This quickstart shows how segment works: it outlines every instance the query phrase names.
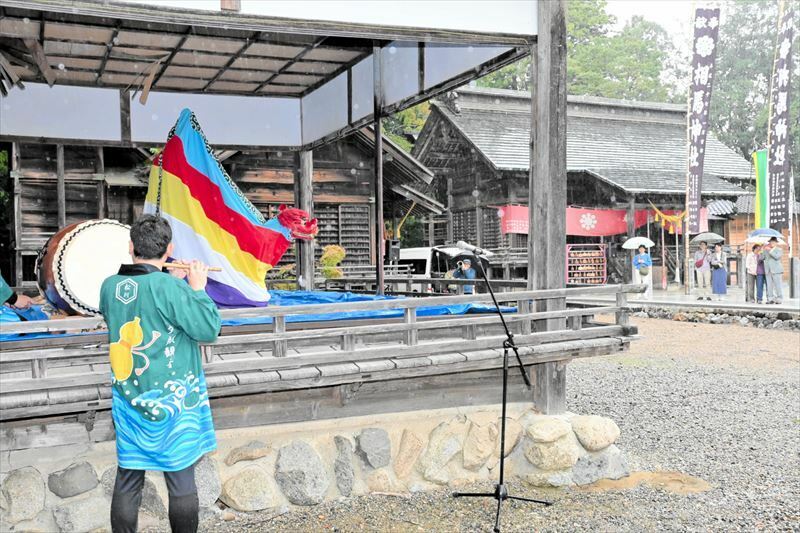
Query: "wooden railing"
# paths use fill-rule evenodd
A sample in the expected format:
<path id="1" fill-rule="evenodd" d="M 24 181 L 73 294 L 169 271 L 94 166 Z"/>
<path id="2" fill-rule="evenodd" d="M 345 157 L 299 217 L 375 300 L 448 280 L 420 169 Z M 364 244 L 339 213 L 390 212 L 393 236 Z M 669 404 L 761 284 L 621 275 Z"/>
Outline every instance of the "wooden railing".
<path id="1" fill-rule="evenodd" d="M 495 359 L 503 338 L 495 314 L 477 314 L 426 317 L 418 313 L 427 307 L 473 303 L 491 304 L 490 294 L 397 299 L 346 303 L 222 310 L 222 318 L 270 318 L 272 323 L 259 326 L 257 333 L 243 326 L 232 327 L 214 342 L 201 347 L 211 397 L 339 383 L 349 380 L 374 379 L 372 371 L 385 371 L 381 378 L 390 379 L 392 370 L 470 361 L 470 354 L 484 354 L 483 359 Z M 11 341 L 0 344 L 0 414 L 8 419 L 110 407 L 108 349 L 107 340 L 82 346 L 57 344 L 58 338 L 42 338 L 38 346 Z M 589 355 L 601 354 L 602 343 L 591 346 L 575 342 L 629 337 L 634 331 L 627 323 L 627 294 L 641 292 L 643 286 L 628 285 L 497 293 L 499 303 L 516 306 L 518 312 L 507 315 L 528 364 L 568 357 L 558 351 L 559 343 L 572 343 L 570 354 L 586 349 Z M 3 327 L 3 333 L 31 333 L 97 330 L 105 327 L 102 318 L 74 318 L 55 321 L 24 322 Z M 290 319 L 333 313 L 389 310 L 402 311 L 402 317 L 328 323 L 322 327 L 317 323 L 304 327 Z M 565 298 L 601 294 L 616 294 L 616 305 L 566 309 Z M 587 320 L 598 313 L 616 316 L 614 324 L 596 325 Z M 290 325 L 303 327 L 295 331 L 286 327 Z"/>
<path id="2" fill-rule="evenodd" d="M 432 278 L 401 276 L 387 276 L 384 280 L 385 289 L 389 292 L 395 294 L 414 295 L 441 294 L 452 292 L 459 295 L 464 293 L 464 287 L 470 285 L 477 287 L 479 291 L 485 288 L 486 282 L 481 279 L 467 280 L 463 279 Z M 338 279 L 324 279 L 322 286 L 324 290 L 334 290 L 357 291 L 359 287 L 366 291 L 375 289 L 375 278 L 367 276 L 359 277 L 353 275 Z M 527 280 L 490 280 L 492 287 L 495 291 L 510 290 L 524 290 L 527 286 Z"/>

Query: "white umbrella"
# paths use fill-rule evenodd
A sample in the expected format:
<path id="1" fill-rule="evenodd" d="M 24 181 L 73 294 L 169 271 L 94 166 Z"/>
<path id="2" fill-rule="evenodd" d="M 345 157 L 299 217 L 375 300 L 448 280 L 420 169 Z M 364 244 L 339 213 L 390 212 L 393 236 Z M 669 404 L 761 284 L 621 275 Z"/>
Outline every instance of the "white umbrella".
<path id="1" fill-rule="evenodd" d="M 762 245 L 768 243 L 772 236 L 766 235 L 757 235 L 753 236 L 747 238 L 745 242 L 753 244 L 757 244 Z M 778 245 L 786 245 L 786 242 L 782 238 L 778 238 Z"/>
<path id="2" fill-rule="evenodd" d="M 622 248 L 626 249 L 630 249 L 634 250 L 639 248 L 642 245 L 648 248 L 655 246 L 655 243 L 649 239 L 645 237 L 634 237 L 627 240 L 623 243 Z"/>

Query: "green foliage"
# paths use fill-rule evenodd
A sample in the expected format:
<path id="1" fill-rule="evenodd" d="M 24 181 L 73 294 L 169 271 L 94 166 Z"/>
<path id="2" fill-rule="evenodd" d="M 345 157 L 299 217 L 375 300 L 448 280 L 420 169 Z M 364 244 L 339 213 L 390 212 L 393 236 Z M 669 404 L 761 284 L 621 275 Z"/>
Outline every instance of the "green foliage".
<path id="1" fill-rule="evenodd" d="M 617 33 L 612 33 L 611 28 L 616 21 L 614 17 L 606 12 L 606 0 L 587 0 L 567 2 L 567 83 L 570 94 L 596 96 L 636 100 L 667 101 L 675 95 L 674 79 L 678 77 L 672 58 L 675 52 L 667 33 L 660 25 L 635 16 Z M 525 58 L 477 81 L 479 86 L 520 90 L 530 90 L 530 58 Z"/>
<path id="2" fill-rule="evenodd" d="M 406 219 L 401 228 L 401 237 L 400 235 L 401 246 L 405 248 L 425 246 L 423 220 L 420 219 L 413 215 L 409 215 Z"/>
<path id="3" fill-rule="evenodd" d="M 268 277 L 270 279 L 290 279 L 294 277 L 295 263 L 284 265 L 276 269 L 270 271 Z M 278 290 L 292 290 L 296 289 L 296 285 L 293 281 L 291 282 L 274 284 L 271 288 Z"/>
<path id="4" fill-rule="evenodd" d="M 342 247 L 338 245 L 328 245 L 323 248 L 323 251 L 320 260 L 320 271 L 326 279 L 339 279 L 343 277 L 343 273 L 337 266 L 343 261 L 346 256 L 346 250 Z"/>
<path id="5" fill-rule="evenodd" d="M 778 7 L 777 0 L 748 0 L 727 4 L 721 27 L 716 69 L 710 114 L 712 127 L 720 140 L 749 159 L 754 150 L 766 146 L 768 133 L 769 95 L 776 38 Z M 800 129 L 797 124 L 800 107 L 800 63 L 796 58 L 792 81 L 795 90 L 790 97 L 790 134 L 792 138 L 792 165 L 795 176 L 800 176 Z"/>
<path id="6" fill-rule="evenodd" d="M 407 133 L 418 134 L 421 130 L 430 112 L 430 103 L 426 101 L 389 116 L 384 120 L 382 125 L 386 136 L 406 151 L 410 153 L 414 145 L 403 135 Z"/>

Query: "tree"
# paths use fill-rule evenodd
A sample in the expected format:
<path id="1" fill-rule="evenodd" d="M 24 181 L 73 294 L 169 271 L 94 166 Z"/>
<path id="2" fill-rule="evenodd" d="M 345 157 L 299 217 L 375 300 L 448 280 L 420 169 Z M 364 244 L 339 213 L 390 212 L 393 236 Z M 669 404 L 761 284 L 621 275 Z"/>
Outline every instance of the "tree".
<path id="1" fill-rule="evenodd" d="M 587 95 L 636 100 L 666 101 L 675 96 L 675 79 L 679 76 L 670 60 L 676 53 L 667 33 L 659 24 L 635 16 L 616 34 L 611 30 L 617 19 L 606 12 L 606 0 L 587 0 L 567 3 L 567 85 L 570 94 Z M 477 81 L 479 86 L 520 90 L 530 90 L 530 58 L 525 58 Z"/>
<path id="2" fill-rule="evenodd" d="M 382 125 L 384 133 L 387 137 L 397 144 L 406 151 L 410 153 L 413 147 L 413 143 L 406 137 L 406 134 L 418 134 L 421 130 L 430 112 L 430 103 L 426 101 L 396 113 L 384 119 Z"/>
<path id="3" fill-rule="evenodd" d="M 710 112 L 711 125 L 720 140 L 749 159 L 753 151 L 766 146 L 768 133 L 769 107 L 769 95 L 776 38 L 778 10 L 777 0 L 748 0 L 728 4 L 724 7 L 725 12 L 720 29 L 715 79 Z M 793 76 L 792 80 L 793 90 L 790 96 L 790 134 L 792 138 L 792 166 L 795 177 L 800 178 L 800 129 L 798 125 L 798 113 L 800 109 L 800 63 L 797 59 L 799 51 L 795 42 Z"/>

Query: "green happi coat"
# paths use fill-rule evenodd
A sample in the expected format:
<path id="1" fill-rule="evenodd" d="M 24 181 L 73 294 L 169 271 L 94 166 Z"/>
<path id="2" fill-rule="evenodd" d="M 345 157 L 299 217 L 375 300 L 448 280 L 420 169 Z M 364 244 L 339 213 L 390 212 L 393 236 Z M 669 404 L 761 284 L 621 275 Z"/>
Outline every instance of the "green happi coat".
<path id="1" fill-rule="evenodd" d="M 7 301 L 14 295 L 14 293 L 4 278 L 0 274 L 0 305 L 4 304 Z"/>
<path id="2" fill-rule="evenodd" d="M 101 288 L 100 309 L 109 328 L 110 358 L 112 373 L 112 415 L 115 424 L 118 462 L 121 467 L 137 470 L 177 471 L 192 465 L 204 454 L 217 448 L 198 342 L 213 342 L 220 329 L 220 317 L 217 307 L 204 291 L 194 291 L 187 283 L 146 264 L 122 265 L 117 275 L 106 278 Z"/>

